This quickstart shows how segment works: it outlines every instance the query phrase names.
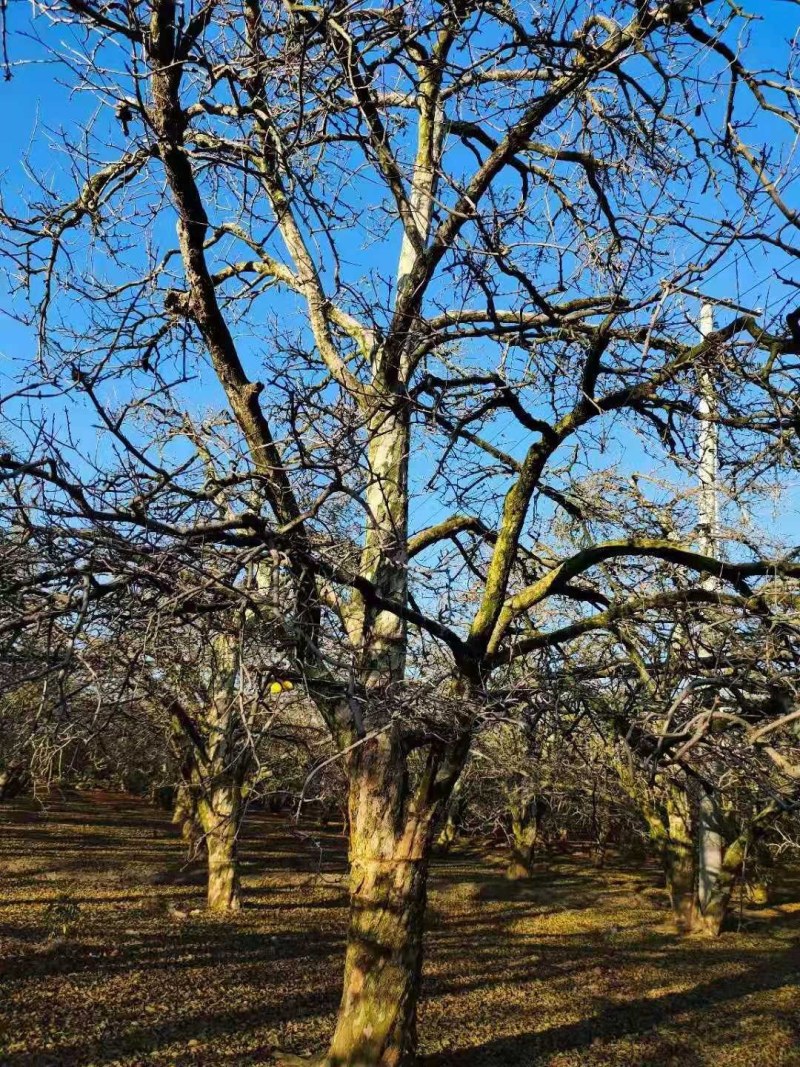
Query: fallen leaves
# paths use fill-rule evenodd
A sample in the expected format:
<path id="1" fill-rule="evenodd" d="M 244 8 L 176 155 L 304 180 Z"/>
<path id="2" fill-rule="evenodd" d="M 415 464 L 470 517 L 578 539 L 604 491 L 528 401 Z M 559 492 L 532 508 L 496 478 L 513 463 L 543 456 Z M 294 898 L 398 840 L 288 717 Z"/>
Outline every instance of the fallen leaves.
<path id="1" fill-rule="evenodd" d="M 339 997 L 348 904 L 341 879 L 346 845 L 337 834 L 314 829 L 312 850 L 280 817 L 251 817 L 243 844 L 245 908 L 231 920 L 203 911 L 203 871 L 186 864 L 183 848 L 166 816 L 128 798 L 83 795 L 38 814 L 18 805 L 0 807 L 0 1062 L 5 1067 L 114 1067 L 265 1064 L 278 1049 L 300 1056 L 326 1046 Z M 459 850 L 433 870 L 420 1031 L 424 1067 L 483 1067 L 671 1064 L 717 1067 L 798 1065 L 800 955 L 797 898 L 749 915 L 743 934 L 726 934 L 716 943 L 681 941 L 671 932 L 655 873 L 618 865 L 599 872 L 584 860 L 560 856 L 526 883 L 509 885 L 498 866 L 475 854 Z M 67 934 L 51 938 L 47 918 L 58 901 L 71 907 Z"/>

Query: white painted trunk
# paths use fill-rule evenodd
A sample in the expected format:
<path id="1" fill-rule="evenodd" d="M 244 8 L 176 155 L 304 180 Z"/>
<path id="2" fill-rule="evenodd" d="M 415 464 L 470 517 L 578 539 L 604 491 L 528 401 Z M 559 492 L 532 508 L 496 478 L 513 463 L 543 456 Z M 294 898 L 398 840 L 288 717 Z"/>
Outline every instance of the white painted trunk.
<path id="1" fill-rule="evenodd" d="M 379 409 L 371 419 L 369 450 L 369 482 L 365 494 L 369 518 L 361 564 L 362 574 L 373 584 L 380 596 L 404 605 L 407 598 L 407 566 L 409 413 L 403 403 L 390 399 L 386 406 Z M 365 606 L 361 639 L 365 683 L 367 687 L 380 686 L 403 677 L 405 666 L 406 627 L 404 621 L 391 611 L 372 611 Z"/>
<path id="2" fill-rule="evenodd" d="M 701 551 L 709 555 L 716 555 L 719 516 L 718 491 L 718 428 L 715 422 L 718 407 L 712 376 L 705 366 L 698 374 L 700 423 L 699 432 L 699 469 L 698 528 Z M 697 836 L 698 902 L 701 913 L 705 914 L 708 904 L 718 886 L 724 851 L 724 842 L 719 830 L 719 812 L 713 796 L 704 793 L 700 802 Z M 705 303 L 701 310 L 700 332 L 705 339 L 714 331 L 713 308 Z M 714 576 L 707 576 L 703 582 L 705 588 L 712 590 L 717 586 Z"/>
<path id="3" fill-rule="evenodd" d="M 723 860 L 725 845 L 724 839 L 720 831 L 720 823 L 718 807 L 712 796 L 704 794 L 700 803 L 698 827 L 698 899 L 701 911 L 705 913 L 710 900 L 718 886 Z"/>
<path id="4" fill-rule="evenodd" d="M 717 401 L 712 377 L 707 368 L 703 366 L 698 373 L 699 402 L 698 407 L 700 421 L 698 434 L 699 456 L 698 534 L 701 549 L 704 553 L 711 554 L 715 553 L 718 525 L 718 428 L 714 420 L 717 413 Z M 705 303 L 701 311 L 700 332 L 705 339 L 713 332 L 713 308 Z M 704 584 L 713 586 L 714 578 L 707 578 Z"/>

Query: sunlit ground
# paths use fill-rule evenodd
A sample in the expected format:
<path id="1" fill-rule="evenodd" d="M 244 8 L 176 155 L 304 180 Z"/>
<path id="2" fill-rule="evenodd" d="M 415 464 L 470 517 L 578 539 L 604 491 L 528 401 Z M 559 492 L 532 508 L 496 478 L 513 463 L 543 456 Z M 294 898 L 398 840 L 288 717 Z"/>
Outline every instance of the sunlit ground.
<path id="1" fill-rule="evenodd" d="M 300 1053 L 319 1051 L 331 1030 L 338 997 L 346 915 L 344 843 L 338 834 L 259 815 L 249 818 L 244 840 L 246 908 L 234 919 L 214 919 L 202 911 L 202 871 L 184 866 L 185 853 L 167 815 L 131 798 L 95 793 L 0 808 L 0 1065 L 11 1067 L 268 1063 L 275 1047 Z M 602 1064 L 625 1065 L 800 1065 L 800 882 L 787 879 L 769 908 L 737 912 L 735 928 L 714 943 L 679 940 L 671 931 L 656 870 L 616 862 L 599 872 L 584 857 L 551 857 L 531 883 L 508 884 L 501 864 L 462 849 L 434 869 L 419 1033 L 425 1067 Z"/>

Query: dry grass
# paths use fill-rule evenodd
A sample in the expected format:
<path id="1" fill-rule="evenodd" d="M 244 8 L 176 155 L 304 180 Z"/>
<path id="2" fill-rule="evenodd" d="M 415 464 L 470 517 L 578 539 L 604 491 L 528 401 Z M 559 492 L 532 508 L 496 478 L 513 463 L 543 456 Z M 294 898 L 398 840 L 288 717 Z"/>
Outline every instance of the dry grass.
<path id="1" fill-rule="evenodd" d="M 330 1031 L 337 1002 L 346 915 L 343 842 L 335 833 L 307 829 L 300 834 L 278 818 L 251 817 L 245 838 L 247 908 L 233 920 L 214 919 L 202 911 L 201 871 L 183 866 L 183 849 L 165 815 L 129 798 L 87 793 L 33 805 L 4 805 L 0 812 L 0 1063 L 5 1067 L 264 1063 L 276 1045 L 300 1053 L 321 1048 Z M 527 885 L 508 885 L 498 867 L 463 850 L 434 869 L 420 1035 L 425 1067 L 486 1067 L 596 1065 L 800 1065 L 800 887 L 787 886 L 779 906 L 743 914 L 742 928 L 712 944 L 675 938 L 654 870 L 615 865 L 600 873 L 580 858 L 559 858 Z"/>

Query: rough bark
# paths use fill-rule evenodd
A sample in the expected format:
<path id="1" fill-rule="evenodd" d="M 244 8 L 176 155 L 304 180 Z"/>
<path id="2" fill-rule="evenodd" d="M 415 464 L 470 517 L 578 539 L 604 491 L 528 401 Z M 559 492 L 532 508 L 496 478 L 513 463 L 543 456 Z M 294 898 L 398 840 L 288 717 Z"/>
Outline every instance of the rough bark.
<path id="1" fill-rule="evenodd" d="M 731 843 L 725 846 L 719 810 L 710 798 L 701 806 L 697 819 L 693 819 L 689 797 L 681 790 L 673 786 L 668 797 L 667 808 L 669 830 L 666 851 L 667 880 L 676 922 L 680 933 L 716 937 L 721 933 L 728 914 L 734 888 L 741 872 L 751 832 L 749 828 Z"/>
<path id="2" fill-rule="evenodd" d="M 445 821 L 437 837 L 435 850 L 438 855 L 443 856 L 447 855 L 450 851 L 458 836 L 458 821 L 449 810 Z"/>
<path id="3" fill-rule="evenodd" d="M 0 770 L 0 801 L 13 799 L 26 791 L 30 786 L 30 776 L 27 770 L 22 764 L 14 763 Z"/>
<path id="4" fill-rule="evenodd" d="M 461 811 L 461 804 L 457 802 L 449 806 L 442 826 L 437 836 L 435 849 L 436 853 L 443 856 L 449 853 L 459 834 Z"/>
<path id="5" fill-rule="evenodd" d="M 541 800 L 512 805 L 511 816 L 511 854 L 506 874 L 510 880 L 518 880 L 530 877 L 533 873 L 534 857 L 545 806 Z"/>
<path id="6" fill-rule="evenodd" d="M 182 780 L 176 788 L 172 819 L 172 823 L 180 829 L 181 835 L 190 847 L 191 853 L 195 853 L 202 839 L 203 833 L 198 814 L 196 798 L 189 783 Z"/>
<path id="7" fill-rule="evenodd" d="M 366 1065 L 373 1067 L 403 1067 L 414 1062 L 416 1044 L 416 1016 L 421 974 L 423 926 L 427 876 L 436 810 L 432 803 L 419 807 L 408 799 L 403 764 L 395 742 L 385 733 L 364 744 L 354 753 L 351 771 L 350 810 L 350 916 L 343 993 L 336 1028 L 326 1062 L 331 1067 Z"/>
<path id="8" fill-rule="evenodd" d="M 649 789 L 639 789 L 624 769 L 620 767 L 620 777 L 630 794 L 639 804 L 648 828 L 650 838 L 656 848 L 662 867 L 675 923 L 679 933 L 688 934 L 694 929 L 696 912 L 696 856 L 690 799 L 684 788 L 675 782 L 660 782 L 658 795 Z"/>
<path id="9" fill-rule="evenodd" d="M 660 857 L 675 924 L 680 934 L 708 933 L 712 927 L 721 928 L 733 885 L 728 892 L 709 900 L 708 918 L 703 914 L 698 895 L 698 857 L 699 819 L 694 818 L 692 801 L 685 784 L 675 780 L 659 780 L 656 791 L 638 787 L 624 766 L 618 766 L 620 779 L 632 798 L 639 804 L 648 828 L 650 837 Z M 722 883 L 718 881 L 714 885 L 722 891 Z M 720 907 L 723 915 L 717 914 Z"/>
<path id="10" fill-rule="evenodd" d="M 406 751 L 393 727 L 358 745 L 348 757 L 350 860 L 350 915 L 342 997 L 336 1027 L 326 1061 L 327 1065 L 368 1065 L 372 1067 L 403 1067 L 414 1062 L 416 1047 L 416 1016 L 421 974 L 426 883 L 436 817 L 447 796 L 440 795 L 432 802 L 425 788 L 410 789 Z M 406 405 L 388 389 L 384 402 L 376 408 L 370 420 L 369 479 L 366 496 L 369 517 L 360 569 L 382 596 L 404 604 L 407 598 L 407 570 L 409 413 Z M 381 693 L 404 678 L 406 652 L 406 623 L 393 612 L 373 610 L 355 600 L 352 632 L 361 657 L 361 683 L 380 709 Z"/>
<path id="11" fill-rule="evenodd" d="M 691 812 L 688 797 L 679 788 L 671 788 L 666 801 L 667 831 L 663 846 L 663 857 L 666 881 L 675 922 L 680 933 L 690 933 L 694 929 L 696 918 L 696 878 L 695 851 L 692 831 Z"/>
<path id="12" fill-rule="evenodd" d="M 183 745 L 181 778 L 176 795 L 173 823 L 180 826 L 193 858 L 203 852 L 207 863 L 207 900 L 209 908 L 216 911 L 237 910 L 241 905 L 241 896 L 237 842 L 243 810 L 242 784 L 247 768 L 247 753 L 237 751 L 235 742 L 236 720 L 229 697 L 221 690 L 217 697 L 191 725 L 198 741 L 187 743 L 181 732 L 181 723 L 174 723 L 174 745 L 179 749 Z"/>
<path id="13" fill-rule="evenodd" d="M 528 878 L 532 875 L 536 840 L 536 828 L 515 826 L 512 831 L 511 855 L 505 876 L 510 880 L 520 880 Z"/>
<path id="14" fill-rule="evenodd" d="M 207 901 L 209 909 L 216 911 L 233 911 L 241 908 L 241 891 L 237 843 L 241 812 L 241 790 L 237 781 L 230 777 L 214 784 L 198 802 L 198 812 L 203 831 L 208 863 L 208 882 Z"/>

